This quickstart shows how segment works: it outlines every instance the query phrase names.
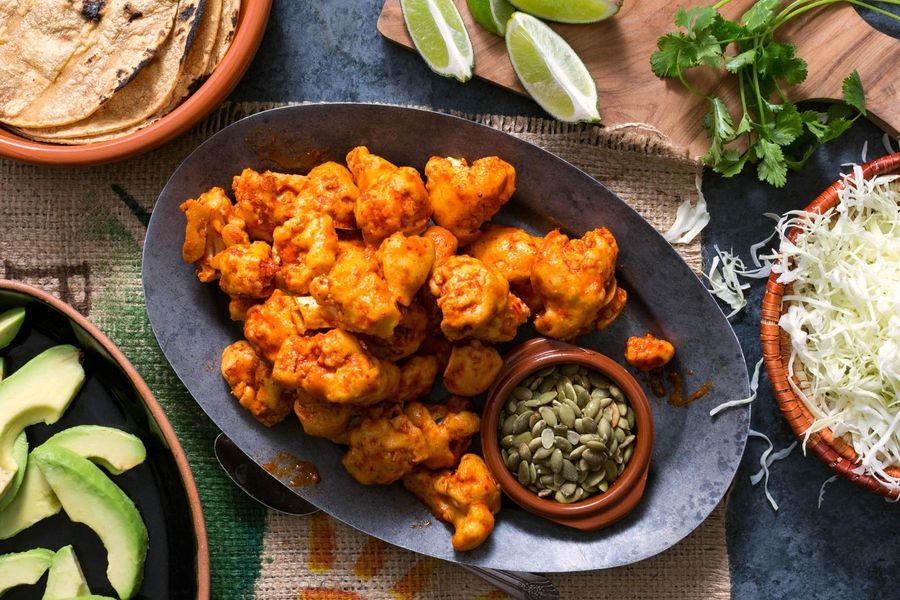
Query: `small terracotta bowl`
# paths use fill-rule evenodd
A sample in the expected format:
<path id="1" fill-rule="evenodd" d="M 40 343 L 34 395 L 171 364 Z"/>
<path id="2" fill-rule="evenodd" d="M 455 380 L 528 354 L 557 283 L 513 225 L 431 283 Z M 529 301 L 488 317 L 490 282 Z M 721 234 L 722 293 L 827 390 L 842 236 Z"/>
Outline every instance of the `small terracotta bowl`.
<path id="1" fill-rule="evenodd" d="M 639 502 L 645 489 L 654 438 L 653 420 L 650 406 L 639 384 L 622 366 L 602 354 L 570 344 L 544 338 L 535 338 L 521 345 L 507 355 L 503 367 L 489 391 L 483 414 L 481 433 L 482 450 L 487 464 L 504 492 L 515 502 L 530 512 L 566 526 L 583 530 L 595 530 L 611 524 L 625 517 Z M 498 436 L 499 415 L 511 392 L 521 381 L 536 371 L 551 365 L 573 363 L 589 368 L 605 376 L 621 389 L 635 413 L 635 448 L 632 458 L 620 476 L 606 492 L 572 504 L 563 504 L 541 498 L 518 482 L 502 461 Z"/>
<path id="2" fill-rule="evenodd" d="M 188 99 L 160 120 L 137 131 L 113 140 L 74 146 L 60 145 L 30 140 L 0 127 L 0 156 L 27 163 L 57 166 L 79 166 L 103 164 L 119 161 L 139 155 L 154 149 L 179 136 L 199 122 L 221 104 L 238 83 L 251 64 L 265 31 L 272 0 L 244 0 L 241 4 L 239 19 L 231 45 L 221 62 L 207 80 Z"/>

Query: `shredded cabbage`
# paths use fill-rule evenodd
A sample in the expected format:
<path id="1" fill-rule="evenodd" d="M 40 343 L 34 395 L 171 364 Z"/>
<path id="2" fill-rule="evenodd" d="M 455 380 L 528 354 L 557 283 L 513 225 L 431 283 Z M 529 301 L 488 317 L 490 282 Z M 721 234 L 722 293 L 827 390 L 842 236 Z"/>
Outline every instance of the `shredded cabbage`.
<path id="1" fill-rule="evenodd" d="M 760 360 L 756 363 L 753 376 L 750 382 L 750 388 L 751 394 L 748 398 L 737 400 L 727 401 L 711 409 L 709 414 L 711 418 L 722 411 L 732 407 L 750 404 L 756 399 L 758 390 L 760 371 L 763 360 L 761 357 Z"/>
<path id="2" fill-rule="evenodd" d="M 818 498 L 817 509 L 821 509 L 822 504 L 825 496 L 826 486 L 832 483 L 838 479 L 838 475 L 833 475 L 824 481 L 821 486 L 819 492 Z"/>
<path id="3" fill-rule="evenodd" d="M 768 448 L 763 452 L 760 458 L 760 471 L 750 477 L 751 484 L 755 486 L 762 480 L 764 480 L 764 486 L 765 496 L 775 511 L 780 508 L 768 489 L 769 474 L 770 476 L 769 468 L 774 462 L 785 459 L 793 450 L 797 444 L 797 440 L 789 446 L 773 454 L 774 445 L 770 439 L 766 435 L 751 429 L 748 432 L 751 437 L 756 437 L 762 439 L 768 444 Z"/>
<path id="4" fill-rule="evenodd" d="M 695 176 L 695 183 L 698 194 L 697 202 L 693 206 L 690 200 L 685 201 L 677 208 L 675 222 L 663 235 L 666 240 L 672 244 L 683 244 L 690 243 L 706 226 L 710 220 L 710 216 L 702 190 L 700 174 Z"/>
<path id="5" fill-rule="evenodd" d="M 885 149 L 888 154 L 891 154 L 897 152 L 893 148 L 891 142 L 891 138 L 888 133 L 884 133 L 882 138 L 882 142 Z"/>
<path id="6" fill-rule="evenodd" d="M 738 313 L 747 303 L 743 290 L 748 289 L 751 284 L 739 282 L 739 273 L 746 271 L 743 261 L 729 252 L 723 252 L 715 244 L 714 247 L 717 254 L 711 263 L 709 273 L 705 275 L 710 284 L 709 292 L 730 306 L 732 310 L 725 318 L 730 318 Z"/>
<path id="7" fill-rule="evenodd" d="M 868 145 L 868 140 L 865 140 L 862 148 L 861 155 L 861 161 L 864 165 L 867 161 Z"/>
<path id="8" fill-rule="evenodd" d="M 783 241 L 773 268 L 780 283 L 792 284 L 791 293 L 783 297 L 789 304 L 778 325 L 791 336 L 790 375 L 798 375 L 803 384 L 789 383 L 816 419 L 805 436 L 827 427 L 851 444 L 860 457 L 859 470 L 881 481 L 890 491 L 900 491 L 900 478 L 890 476 L 885 469 L 900 465 L 900 186 L 893 175 L 865 180 L 860 167 L 854 166 L 853 177 L 844 176 L 839 205 L 820 215 L 795 210 L 786 214 L 777 227 Z M 793 243 L 785 238 L 785 233 L 794 227 L 800 231 Z"/>

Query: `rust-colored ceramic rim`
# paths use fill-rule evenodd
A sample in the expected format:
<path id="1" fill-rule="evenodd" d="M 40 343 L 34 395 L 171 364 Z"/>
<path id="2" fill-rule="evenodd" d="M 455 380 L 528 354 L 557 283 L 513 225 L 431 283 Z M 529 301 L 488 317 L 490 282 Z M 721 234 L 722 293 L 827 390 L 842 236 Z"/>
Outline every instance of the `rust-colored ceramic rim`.
<path id="1" fill-rule="evenodd" d="M 157 122 L 126 136 L 114 140 L 79 146 L 65 146 L 33 141 L 16 135 L 0 127 L 0 156 L 27 163 L 58 166 L 75 166 L 96 165 L 124 160 L 152 150 L 181 135 L 220 105 L 241 79 L 252 61 L 265 31 L 272 0 L 244 0 L 241 4 L 241 11 L 233 42 L 224 58 L 206 82 L 180 106 Z"/>
<path id="2" fill-rule="evenodd" d="M 773 391 L 781 411 L 802 444 L 806 432 L 815 420 L 812 414 L 800 398 L 795 394 L 788 381 L 791 346 L 789 335 L 779 327 L 778 322 L 787 305 L 782 300 L 787 286 L 777 282 L 778 273 L 769 276 L 762 305 L 761 334 L 763 356 Z M 900 492 L 892 493 L 875 479 L 867 475 L 854 473 L 858 456 L 854 449 L 840 438 L 835 436 L 829 427 L 810 435 L 807 447 L 835 472 L 865 488 L 883 496 L 900 497 Z M 863 178 L 900 172 L 900 153 L 895 153 L 867 163 L 862 168 Z M 843 187 L 842 181 L 836 181 L 806 207 L 806 211 L 820 214 L 839 203 L 838 193 Z M 895 467 L 887 470 L 892 476 L 900 477 L 900 468 Z M 788 238 L 793 240 L 799 232 L 795 229 L 788 232 Z M 795 377 L 794 384 L 799 383 Z"/>
<path id="3" fill-rule="evenodd" d="M 37 288 L 18 282 L 0 279 L 0 290 L 6 290 L 25 294 L 59 311 L 82 328 L 101 345 L 120 366 L 134 385 L 157 424 L 176 462 L 188 496 L 196 539 L 197 600 L 208 600 L 210 596 L 210 566 L 207 534 L 202 506 L 196 484 L 184 451 L 175 432 L 149 388 L 134 367 L 110 339 L 70 305 Z"/>
<path id="4" fill-rule="evenodd" d="M 502 368 L 489 392 L 483 415 L 481 434 L 482 450 L 487 464 L 503 491 L 515 502 L 530 512 L 567 526 L 584 530 L 595 530 L 611 524 L 627 515 L 638 503 L 645 489 L 654 438 L 653 418 L 650 406 L 640 385 L 622 366 L 602 354 L 570 344 L 544 338 L 536 338 L 521 345 L 508 354 Z M 622 390 L 635 412 L 635 450 L 631 460 L 619 478 L 606 492 L 576 503 L 566 505 L 541 498 L 520 484 L 502 462 L 498 437 L 499 415 L 512 390 L 525 378 L 534 372 L 550 365 L 572 363 L 585 366 L 606 376 Z"/>

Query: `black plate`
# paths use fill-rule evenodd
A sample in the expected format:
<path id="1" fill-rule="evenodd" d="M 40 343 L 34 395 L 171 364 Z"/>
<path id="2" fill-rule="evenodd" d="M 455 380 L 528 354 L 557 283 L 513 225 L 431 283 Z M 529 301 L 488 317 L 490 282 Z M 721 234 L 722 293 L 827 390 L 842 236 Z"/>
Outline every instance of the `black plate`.
<path id="1" fill-rule="evenodd" d="M 201 588 L 208 589 L 208 569 L 198 567 L 198 555 L 207 565 L 205 527 L 196 526 L 190 499 L 196 496 L 193 479 L 186 482 L 158 420 L 152 413 L 140 391 L 127 372 L 130 365 L 123 365 L 86 329 L 55 308 L 22 292 L 8 289 L 0 282 L 0 312 L 14 306 L 26 306 L 26 322 L 12 345 L 1 352 L 12 373 L 42 351 L 54 345 L 68 343 L 84 350 L 85 384 L 62 418 L 52 426 L 37 424 L 26 429 L 31 450 L 59 431 L 79 424 L 95 424 L 115 427 L 139 436 L 147 448 L 147 461 L 112 480 L 134 501 L 149 531 L 149 547 L 143 582 L 136 598 L 195 599 Z M 9 539 L 0 541 L 0 554 L 44 547 L 53 550 L 72 543 L 92 593 L 116 597 L 106 578 L 107 554 L 98 537 L 85 525 L 73 523 L 62 512 L 38 523 Z M 42 598 L 46 579 L 45 574 L 36 586 L 21 586 L 3 596 L 5 600 Z M 175 451 L 184 456 L 176 441 Z M 163 428 L 172 431 L 167 422 Z"/>
<path id="2" fill-rule="evenodd" d="M 715 404 L 748 395 L 747 373 L 741 349 L 721 310 L 683 260 L 645 220 L 590 176 L 544 150 L 499 131 L 458 118 L 427 111 L 377 105 L 329 104 L 281 108 L 257 114 L 225 128 L 194 151 L 173 174 L 156 203 L 144 246 L 143 279 L 150 321 L 165 355 L 201 407 L 247 454 L 264 463 L 283 450 L 315 463 L 323 475 L 320 486 L 297 491 L 326 512 L 360 530 L 394 544 L 440 558 L 494 568 L 551 572 L 607 568 L 635 562 L 671 547 L 699 525 L 722 498 L 737 469 L 747 436 L 749 409 L 731 410 L 711 420 L 707 413 Z M 629 292 L 628 307 L 615 324 L 603 333 L 580 339 L 580 343 L 620 359 L 627 336 L 651 331 L 673 341 L 677 348 L 676 369 L 696 372 L 687 385 L 695 389 L 710 376 L 714 387 L 711 394 L 683 409 L 654 402 L 656 441 L 646 494 L 637 509 L 625 519 L 602 531 L 584 533 L 542 520 L 506 501 L 491 538 L 476 551 L 454 553 L 446 525 L 420 526 L 431 518 L 427 510 L 399 485 L 364 488 L 349 477 L 340 464 L 342 449 L 326 440 L 306 437 L 294 419 L 269 430 L 258 423 L 232 399 L 218 371 L 221 349 L 242 336 L 240 325 L 229 321 L 225 296 L 213 285 L 202 285 L 181 258 L 185 221 L 178 204 L 216 185 L 230 189 L 231 178 L 246 167 L 304 171 L 320 160 L 342 161 L 349 149 L 362 144 L 395 163 L 423 168 L 430 155 L 474 157 L 497 155 L 515 165 L 518 174 L 516 195 L 494 220 L 521 226 L 540 235 L 557 226 L 578 233 L 604 224 L 616 235 L 620 248 L 618 280 Z"/>

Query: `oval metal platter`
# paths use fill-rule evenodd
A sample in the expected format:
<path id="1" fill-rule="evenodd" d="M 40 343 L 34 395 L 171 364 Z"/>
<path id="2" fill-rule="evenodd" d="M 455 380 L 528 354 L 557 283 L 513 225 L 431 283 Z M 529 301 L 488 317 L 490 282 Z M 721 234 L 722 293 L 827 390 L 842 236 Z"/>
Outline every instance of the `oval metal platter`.
<path id="1" fill-rule="evenodd" d="M 44 292 L 16 282 L 0 280 L 0 312 L 15 306 L 25 306 L 26 322 L 11 345 L 0 352 L 13 373 L 39 353 L 54 345 L 65 343 L 75 345 L 83 351 L 86 381 L 60 420 L 50 426 L 36 425 L 26 428 L 31 450 L 58 432 L 76 425 L 104 425 L 124 430 L 141 438 L 147 450 L 147 461 L 122 474 L 111 477 L 136 505 L 149 532 L 149 546 L 142 583 L 137 593 L 138 598 L 166 598 L 174 600 L 207 600 L 209 596 L 209 559 L 205 524 L 199 497 L 185 454 L 162 409 L 133 367 L 108 338 L 70 306 Z M 114 592 L 107 580 L 107 553 L 97 535 L 86 526 L 70 521 L 63 510 L 4 540 L 0 540 L 0 554 L 19 552 L 41 547 L 53 550 L 72 544 L 92 593 L 113 596 Z M 3 597 L 10 600 L 43 598 L 46 575 L 36 585 L 16 587 Z"/>
<path id="2" fill-rule="evenodd" d="M 323 477 L 318 487 L 302 487 L 295 491 L 331 515 L 364 532 L 404 548 L 443 559 L 498 569 L 555 572 L 608 568 L 636 562 L 671 547 L 701 524 L 722 498 L 738 467 L 748 433 L 749 409 L 735 409 L 710 418 L 709 409 L 721 402 L 748 396 L 747 371 L 738 341 L 715 301 L 671 246 L 639 215 L 593 178 L 552 154 L 512 136 L 460 118 L 422 110 L 365 104 L 325 104 L 281 108 L 257 114 L 224 128 L 194 151 L 172 175 L 154 208 L 144 247 L 143 280 L 150 320 L 162 350 L 190 392 L 214 422 L 250 456 L 263 464 L 282 451 L 316 464 Z M 710 377 L 713 392 L 686 407 L 673 407 L 662 401 L 652 402 L 657 433 L 646 493 L 638 508 L 625 519 L 601 531 L 581 532 L 539 519 L 506 500 L 492 535 L 480 548 L 463 554 L 452 551 L 450 529 L 438 521 L 400 485 L 364 487 L 354 481 L 339 463 L 344 449 L 325 440 L 306 436 L 293 417 L 271 430 L 259 424 L 231 396 L 218 371 L 222 348 L 242 337 L 241 324 L 229 321 L 226 296 L 214 285 L 202 285 L 181 258 L 185 221 L 178 204 L 216 185 L 230 190 L 231 178 L 245 168 L 302 172 L 327 159 L 342 162 L 347 151 L 360 144 L 395 163 L 422 169 L 431 155 L 476 158 L 496 154 L 517 168 L 517 193 L 493 221 L 520 226 L 540 236 L 556 227 L 577 235 L 603 225 L 613 232 L 620 245 L 618 280 L 629 292 L 627 308 L 610 329 L 578 340 L 582 344 L 621 360 L 626 337 L 651 331 L 672 341 L 677 348 L 676 369 L 697 374 L 686 383 L 694 389 Z M 520 340 L 535 335 L 522 329 Z"/>

